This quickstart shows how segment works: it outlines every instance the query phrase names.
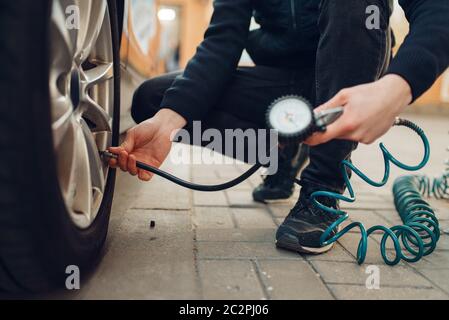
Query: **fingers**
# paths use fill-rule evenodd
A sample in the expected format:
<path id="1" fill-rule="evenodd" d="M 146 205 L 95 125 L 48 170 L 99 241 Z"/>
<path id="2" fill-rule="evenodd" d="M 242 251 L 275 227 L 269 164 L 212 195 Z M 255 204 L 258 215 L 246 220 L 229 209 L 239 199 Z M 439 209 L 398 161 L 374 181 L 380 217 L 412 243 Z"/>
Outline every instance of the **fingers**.
<path id="1" fill-rule="evenodd" d="M 343 106 L 348 103 L 349 95 L 349 89 L 343 89 L 327 102 L 316 108 L 315 111 L 321 111 L 341 106 Z"/>
<path id="2" fill-rule="evenodd" d="M 115 169 L 119 167 L 119 162 L 117 159 L 111 158 L 108 163 L 110 167 Z M 122 149 L 121 147 L 109 147 L 108 150 L 111 153 L 120 156 L 120 151 L 121 153 Z"/>
<path id="3" fill-rule="evenodd" d="M 127 167 L 128 161 L 128 154 L 126 151 L 122 150 L 119 154 L 118 164 L 121 170 L 125 172 L 129 171 L 128 170 L 128 165 Z"/>
<path id="4" fill-rule="evenodd" d="M 357 129 L 357 124 L 348 116 L 344 115 L 334 123 L 327 127 L 326 131 L 321 133 L 317 133 L 308 138 L 304 143 L 310 146 L 314 146 L 325 143 L 335 139 L 358 140 L 355 137 L 355 132 Z"/>
<path id="5" fill-rule="evenodd" d="M 314 146 L 328 142 L 334 139 L 341 138 L 341 136 L 346 135 L 353 129 L 351 125 L 346 118 L 344 114 L 343 116 L 334 123 L 332 125 L 328 126 L 326 131 L 322 133 L 317 133 L 313 135 L 305 141 L 305 144 L 312 146 Z M 344 106 L 348 103 L 349 97 L 349 89 L 343 89 L 331 99 L 314 110 L 317 112 L 333 108 L 340 106 Z"/>
<path id="6" fill-rule="evenodd" d="M 323 144 L 335 139 L 341 138 L 347 131 L 347 130 L 344 125 L 344 124 L 337 123 L 337 122 L 332 125 L 328 127 L 326 132 L 322 133 L 317 133 L 313 135 L 304 142 L 306 144 L 310 146 L 315 146 L 321 144 Z"/>
<path id="7" fill-rule="evenodd" d="M 127 133 L 125 140 L 120 147 L 112 147 L 108 148 L 108 151 L 116 155 L 118 155 L 118 159 L 109 159 L 109 166 L 112 168 L 119 168 L 125 172 L 129 171 L 133 175 L 137 175 L 136 161 L 135 157 L 131 158 L 130 159 L 129 154 L 133 151 L 135 144 L 135 131 L 131 128 Z"/>
<path id="8" fill-rule="evenodd" d="M 116 159 L 110 159 L 108 163 L 109 167 L 116 169 L 118 165 L 118 163 Z"/>
<path id="9" fill-rule="evenodd" d="M 120 156 L 121 151 L 123 151 L 124 150 L 120 147 L 109 147 L 108 150 L 110 153 Z M 109 161 L 109 166 L 112 168 L 118 168 L 119 163 L 117 159 L 115 159 L 111 158 Z"/>
<path id="10" fill-rule="evenodd" d="M 109 146 L 108 151 L 114 154 L 118 154 L 117 155 L 121 152 L 119 151 L 125 150 L 120 147 L 110 147 Z"/>
<path id="11" fill-rule="evenodd" d="M 138 176 L 140 180 L 145 181 L 150 181 L 153 175 L 153 174 L 150 173 L 146 171 L 142 170 L 138 170 Z"/>
<path id="12" fill-rule="evenodd" d="M 136 176 L 138 173 L 137 165 L 136 163 L 136 159 L 134 155 L 130 155 L 128 158 L 128 164 L 127 162 L 128 170 L 128 171 L 131 175 Z"/>
<path id="13" fill-rule="evenodd" d="M 133 128 L 128 131 L 124 142 L 122 143 L 121 148 L 123 148 L 127 153 L 131 153 L 133 151 L 135 144 L 135 132 L 134 128 Z"/>
<path id="14" fill-rule="evenodd" d="M 120 147 L 112 147 L 108 148 L 108 151 L 119 156 L 119 160 L 114 159 L 110 159 L 109 163 L 110 167 L 115 168 L 117 168 L 119 165 L 122 170 L 127 171 L 125 170 L 126 166 L 125 164 L 128 160 L 128 154 L 129 154 L 133 151 L 135 144 L 135 131 L 134 129 L 130 129 L 127 133 L 125 140 Z"/>
<path id="15" fill-rule="evenodd" d="M 115 154 L 118 154 L 119 158 L 118 160 L 112 158 L 109 162 L 110 167 L 115 168 L 120 168 L 122 171 L 127 172 L 134 176 L 138 176 L 139 179 L 143 181 L 149 181 L 153 178 L 153 174 L 143 170 L 137 168 L 137 160 L 134 154 L 130 155 L 124 150 L 120 147 L 115 148 L 110 148 L 109 151 Z"/>
<path id="16" fill-rule="evenodd" d="M 107 149 L 109 150 L 108 151 L 116 155 L 118 155 L 118 159 L 110 159 L 109 162 L 109 166 L 112 168 L 118 168 L 118 167 L 123 171 L 127 172 L 128 170 L 129 155 L 127 151 L 126 151 L 121 147 L 111 147 Z M 135 162 L 135 157 L 134 159 L 134 164 Z"/>

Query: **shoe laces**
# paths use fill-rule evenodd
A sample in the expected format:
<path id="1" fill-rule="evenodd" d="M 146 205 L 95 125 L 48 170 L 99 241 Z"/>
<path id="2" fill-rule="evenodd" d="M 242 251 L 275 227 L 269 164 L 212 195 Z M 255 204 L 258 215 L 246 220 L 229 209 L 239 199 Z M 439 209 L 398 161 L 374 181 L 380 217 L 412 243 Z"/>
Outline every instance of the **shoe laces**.
<path id="1" fill-rule="evenodd" d="M 306 192 L 300 194 L 299 198 L 292 210 L 293 214 L 309 215 L 315 217 L 323 217 L 327 219 L 325 220 L 333 221 L 337 219 L 335 215 L 328 213 L 324 211 L 318 207 L 310 200 L 310 195 L 314 192 Z M 323 197 L 316 199 L 325 206 L 330 207 L 336 209 L 338 208 L 338 204 L 336 200 Z M 300 181 L 296 178 L 294 182 L 300 185 Z"/>

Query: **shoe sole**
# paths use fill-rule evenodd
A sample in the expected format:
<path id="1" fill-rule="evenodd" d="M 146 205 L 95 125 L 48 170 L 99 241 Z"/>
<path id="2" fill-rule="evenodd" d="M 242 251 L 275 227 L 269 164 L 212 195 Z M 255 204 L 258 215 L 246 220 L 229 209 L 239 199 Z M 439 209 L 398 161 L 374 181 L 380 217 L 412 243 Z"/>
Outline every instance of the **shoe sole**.
<path id="1" fill-rule="evenodd" d="M 332 249 L 335 243 L 334 242 L 326 246 L 320 247 L 319 248 L 313 247 L 309 247 L 301 245 L 295 237 L 288 234 L 285 234 L 276 241 L 276 246 L 279 248 L 300 253 L 311 254 L 316 254 L 316 255 L 325 253 Z M 337 233 L 341 231 L 341 226 L 337 226 Z"/>
<path id="2" fill-rule="evenodd" d="M 322 254 L 327 252 L 333 248 L 334 244 L 335 243 L 332 243 L 326 246 L 318 248 L 302 246 L 297 242 L 296 238 L 294 239 L 285 235 L 287 236 L 283 236 L 278 240 L 276 242 L 276 246 L 279 248 L 300 253 L 313 254 Z"/>

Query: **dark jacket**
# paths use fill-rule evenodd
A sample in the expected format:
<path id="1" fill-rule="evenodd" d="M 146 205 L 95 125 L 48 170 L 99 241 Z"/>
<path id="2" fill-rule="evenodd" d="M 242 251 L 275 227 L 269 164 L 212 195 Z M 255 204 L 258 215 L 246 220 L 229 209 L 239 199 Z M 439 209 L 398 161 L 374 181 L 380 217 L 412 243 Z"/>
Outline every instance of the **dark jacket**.
<path id="1" fill-rule="evenodd" d="M 268 65 L 274 61 L 280 61 L 280 67 L 294 66 L 299 53 L 309 52 L 315 54 L 319 37 L 317 24 L 319 12 L 319 0 L 215 0 L 213 17 L 204 39 L 193 58 L 189 62 L 183 75 L 178 78 L 166 93 L 161 106 L 170 108 L 182 115 L 189 121 L 202 119 L 220 97 L 225 86 L 229 83 L 241 57 L 242 51 L 246 48 L 256 64 Z M 437 78 L 449 65 L 449 0 L 399 0 L 402 7 L 411 26 L 410 32 L 395 58 L 392 61 L 387 73 L 397 74 L 403 77 L 411 86 L 414 100 L 430 88 Z M 262 28 L 249 32 L 250 21 L 253 15 Z M 302 41 L 297 41 L 299 35 Z"/>

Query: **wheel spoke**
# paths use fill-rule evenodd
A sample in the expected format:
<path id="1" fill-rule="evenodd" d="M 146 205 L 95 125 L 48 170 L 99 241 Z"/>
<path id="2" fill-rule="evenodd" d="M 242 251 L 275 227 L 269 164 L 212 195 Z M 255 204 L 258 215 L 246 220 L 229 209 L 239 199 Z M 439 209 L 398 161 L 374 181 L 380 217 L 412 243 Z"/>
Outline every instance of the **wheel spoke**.
<path id="1" fill-rule="evenodd" d="M 81 18 L 80 25 L 81 28 L 78 37 L 76 54 L 76 58 L 79 65 L 86 60 L 95 44 L 97 40 L 107 12 L 107 4 L 105 0 L 78 0 L 78 4 L 80 9 L 80 14 Z"/>
<path id="2" fill-rule="evenodd" d="M 53 121 L 52 126 L 54 141 L 54 146 L 56 150 L 66 135 L 68 130 L 71 128 L 73 120 L 72 103 L 70 99 L 63 96 L 52 99 L 52 115 Z"/>
<path id="3" fill-rule="evenodd" d="M 85 80 L 85 90 L 89 90 L 90 89 L 94 86 L 98 84 L 100 84 L 109 80 L 113 78 L 114 74 L 113 69 L 113 64 L 111 63 L 104 63 L 84 72 Z"/>
<path id="4" fill-rule="evenodd" d="M 83 102 L 84 105 L 82 109 L 82 116 L 88 119 L 91 123 L 95 125 L 95 128 L 91 128 L 91 131 L 95 132 L 99 132 L 104 131 L 112 132 L 112 119 L 110 115 L 96 102 L 91 99 L 92 98 L 87 97 Z"/>
<path id="5" fill-rule="evenodd" d="M 103 170 L 104 166 L 100 157 L 98 147 L 95 139 L 86 122 L 81 118 L 81 125 L 86 143 L 88 154 L 89 163 L 92 183 L 92 187 L 100 190 L 104 190 L 105 184 L 105 179 Z"/>
<path id="6" fill-rule="evenodd" d="M 90 225 L 92 217 L 92 189 L 91 168 L 89 158 L 89 151 L 82 126 L 79 124 L 76 126 L 75 151 L 76 175 L 75 195 L 72 208 L 72 214 L 78 222 L 78 225 Z"/>
<path id="7" fill-rule="evenodd" d="M 65 134 L 59 137 L 58 145 L 55 150 L 57 161 L 58 173 L 60 185 L 67 207 L 71 209 L 76 195 L 77 168 L 76 155 L 78 150 L 77 145 L 77 127 L 79 127 L 79 123 L 77 123 L 73 116 L 68 118 L 66 126 L 67 128 Z M 54 135 L 55 139 L 58 136 Z"/>

